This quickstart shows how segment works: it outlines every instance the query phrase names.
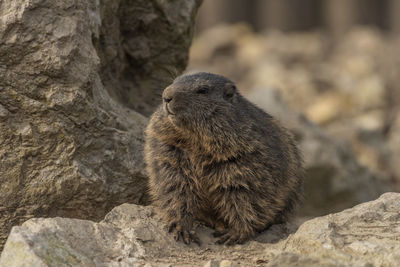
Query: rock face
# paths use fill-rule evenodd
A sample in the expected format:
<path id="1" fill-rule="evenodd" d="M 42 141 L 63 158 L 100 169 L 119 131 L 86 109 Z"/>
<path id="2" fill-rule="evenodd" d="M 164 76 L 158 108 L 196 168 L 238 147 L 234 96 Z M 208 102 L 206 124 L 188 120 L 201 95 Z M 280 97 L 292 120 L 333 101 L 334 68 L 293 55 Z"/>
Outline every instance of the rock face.
<path id="1" fill-rule="evenodd" d="M 348 208 L 357 204 L 375 199 L 384 192 L 389 191 L 389 186 L 366 168 L 362 166 L 357 162 L 356 158 L 350 149 L 328 135 L 319 127 L 309 121 L 302 115 L 292 110 L 283 103 L 279 96 L 274 90 L 268 89 L 255 89 L 247 93 L 247 98 L 260 107 L 278 119 L 289 129 L 294 133 L 298 140 L 299 145 L 304 157 L 304 164 L 306 172 L 305 193 L 305 204 L 300 212 L 301 215 L 310 216 L 324 215 L 328 213 L 335 212 Z"/>
<path id="2" fill-rule="evenodd" d="M 316 218 L 306 222 L 298 229 L 296 233 L 289 237 L 285 243 L 288 252 L 298 253 L 300 259 L 307 258 L 313 258 L 321 263 L 328 262 L 345 265 L 364 266 L 397 266 L 400 261 L 400 193 L 385 193 L 378 200 L 361 204 L 355 207 L 336 214 L 332 214 L 324 217 Z"/>
<path id="3" fill-rule="evenodd" d="M 180 73 L 185 69 L 188 59 L 188 51 L 192 40 L 194 19 L 201 0 L 177 1 L 154 0 L 156 1 L 140 0 L 131 1 L 125 0 L 105 0 L 99 7 L 99 13 L 95 13 L 97 21 L 101 15 L 101 26 L 94 36 L 94 44 L 101 60 L 101 73 L 102 81 L 110 95 L 125 105 L 145 115 L 150 115 L 154 107 L 159 103 L 161 91 Z"/>
<path id="4" fill-rule="evenodd" d="M 169 83 L 171 65 L 179 72 L 185 67 L 192 33 L 194 17 L 200 1 L 195 0 L 157 1 L 115 1 L 53 0 L 21 1 L 5 0 L 0 2 L 0 235 L 0 250 L 11 227 L 35 216 L 63 216 L 98 220 L 113 207 L 125 202 L 144 203 L 146 179 L 143 170 L 142 148 L 143 142 L 143 129 L 148 120 L 139 113 L 147 114 L 154 103 L 155 90 L 160 90 Z M 128 109 L 124 106 L 134 107 L 138 112 Z"/>
<path id="5" fill-rule="evenodd" d="M 19 226 L 13 228 L 0 258 L 0 266 L 130 266 L 171 266 L 251 266 L 396 266 L 400 260 L 400 193 L 386 193 L 377 200 L 359 205 L 339 213 L 313 219 L 304 223 L 294 232 L 293 225 L 275 225 L 252 241 L 231 247 L 226 247 L 214 244 L 210 229 L 200 226 L 196 230 L 202 242 L 202 246 L 192 245 L 187 246 L 174 241 L 150 206 L 145 207 L 132 204 L 124 204 L 114 209 L 99 223 L 75 219 L 58 218 L 44 219 L 32 219 Z"/>

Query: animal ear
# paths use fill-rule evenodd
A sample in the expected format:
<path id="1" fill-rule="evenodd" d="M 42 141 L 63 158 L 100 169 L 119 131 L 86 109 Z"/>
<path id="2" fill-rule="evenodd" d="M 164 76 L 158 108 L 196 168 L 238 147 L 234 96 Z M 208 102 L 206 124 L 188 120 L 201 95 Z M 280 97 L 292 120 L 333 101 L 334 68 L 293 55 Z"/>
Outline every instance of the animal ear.
<path id="1" fill-rule="evenodd" d="M 227 83 L 224 88 L 224 92 L 223 95 L 224 99 L 229 100 L 236 94 L 237 89 L 235 85 L 231 83 Z"/>

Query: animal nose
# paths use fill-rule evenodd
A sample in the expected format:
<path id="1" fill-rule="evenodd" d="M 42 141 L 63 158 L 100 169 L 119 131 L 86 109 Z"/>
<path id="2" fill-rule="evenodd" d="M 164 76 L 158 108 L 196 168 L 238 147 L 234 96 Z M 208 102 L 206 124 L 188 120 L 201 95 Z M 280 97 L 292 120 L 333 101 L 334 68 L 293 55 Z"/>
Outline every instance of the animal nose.
<path id="1" fill-rule="evenodd" d="M 166 103 L 169 103 L 172 99 L 172 97 L 165 97 L 163 98 Z"/>

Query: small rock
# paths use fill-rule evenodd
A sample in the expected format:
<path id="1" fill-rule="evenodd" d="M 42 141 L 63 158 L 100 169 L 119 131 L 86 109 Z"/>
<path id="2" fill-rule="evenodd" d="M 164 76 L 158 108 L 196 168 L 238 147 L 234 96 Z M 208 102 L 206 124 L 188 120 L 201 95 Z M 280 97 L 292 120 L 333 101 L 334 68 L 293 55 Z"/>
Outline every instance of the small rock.
<path id="1" fill-rule="evenodd" d="M 19 135 L 27 137 L 28 136 L 32 135 L 32 128 L 30 124 L 31 123 L 23 123 L 25 124 L 18 125 L 17 129 L 16 130 L 16 134 Z"/>
<path id="2" fill-rule="evenodd" d="M 209 261 L 202 266 L 204 267 L 220 267 L 220 263 L 219 261 L 211 260 Z"/>
<path id="3" fill-rule="evenodd" d="M 0 104 L 0 117 L 4 118 L 8 116 L 9 112 L 5 107 Z"/>
<path id="4" fill-rule="evenodd" d="M 219 267 L 239 267 L 240 265 L 238 263 L 228 260 L 222 260 L 219 265 Z"/>
<path id="5" fill-rule="evenodd" d="M 317 97 L 316 101 L 305 110 L 305 115 L 313 122 L 319 124 L 323 124 L 331 121 L 335 119 L 340 116 L 343 112 L 344 107 L 343 103 L 345 103 L 344 98 L 337 94 L 327 94 Z"/>

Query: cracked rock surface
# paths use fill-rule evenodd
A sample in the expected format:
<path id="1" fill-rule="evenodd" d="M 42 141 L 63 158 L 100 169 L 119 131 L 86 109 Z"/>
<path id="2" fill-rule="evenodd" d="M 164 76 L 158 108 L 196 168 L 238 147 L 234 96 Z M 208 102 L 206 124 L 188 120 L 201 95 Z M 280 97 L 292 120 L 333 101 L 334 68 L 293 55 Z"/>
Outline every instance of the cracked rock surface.
<path id="1" fill-rule="evenodd" d="M 386 193 L 376 200 L 361 204 L 338 213 L 316 218 L 305 222 L 298 228 L 293 224 L 275 225 L 247 243 L 230 247 L 215 245 L 211 229 L 199 225 L 196 231 L 203 244 L 200 247 L 194 244 L 188 246 L 173 240 L 172 236 L 167 233 L 165 225 L 161 223 L 154 208 L 150 206 L 145 207 L 132 204 L 124 204 L 115 208 L 99 223 L 84 220 L 60 218 L 35 218 L 13 228 L 0 258 L 0 266 L 62 266 L 240 266 L 396 266 L 400 260 L 400 193 Z"/>

